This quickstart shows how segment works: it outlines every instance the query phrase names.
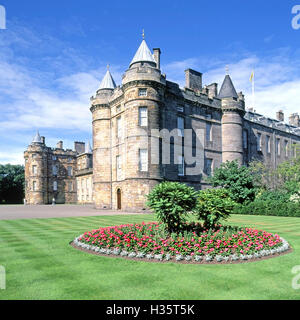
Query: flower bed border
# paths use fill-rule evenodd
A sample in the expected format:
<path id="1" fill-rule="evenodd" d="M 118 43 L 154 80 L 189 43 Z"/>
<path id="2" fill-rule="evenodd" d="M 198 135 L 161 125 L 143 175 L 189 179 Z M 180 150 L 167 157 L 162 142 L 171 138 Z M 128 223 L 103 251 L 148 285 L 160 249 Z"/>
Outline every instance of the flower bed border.
<path id="1" fill-rule="evenodd" d="M 236 254 L 229 255 L 227 259 L 219 255 L 213 256 L 206 255 L 204 256 L 193 256 L 175 255 L 177 256 L 166 255 L 166 257 L 162 257 L 162 255 L 147 255 L 140 252 L 136 253 L 123 250 L 115 249 L 103 249 L 96 246 L 89 245 L 79 241 L 79 239 L 84 235 L 81 235 L 73 240 L 70 244 L 72 247 L 80 250 L 86 252 L 101 256 L 120 258 L 137 261 L 156 262 L 164 263 L 171 262 L 175 263 L 192 264 L 231 264 L 252 262 L 259 261 L 276 257 L 292 252 L 292 249 L 289 244 L 284 238 L 280 237 L 282 241 L 282 245 L 275 249 L 267 250 L 263 250 L 259 253 L 256 253 L 252 255 L 248 255 Z"/>

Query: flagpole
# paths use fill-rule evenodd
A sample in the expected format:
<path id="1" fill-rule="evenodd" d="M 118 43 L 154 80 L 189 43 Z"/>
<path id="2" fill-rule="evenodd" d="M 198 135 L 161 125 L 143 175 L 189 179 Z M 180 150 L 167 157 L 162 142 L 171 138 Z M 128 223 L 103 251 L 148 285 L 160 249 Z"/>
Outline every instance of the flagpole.
<path id="1" fill-rule="evenodd" d="M 252 87 L 252 105 L 254 112 L 255 110 L 255 74 L 253 69 Z"/>

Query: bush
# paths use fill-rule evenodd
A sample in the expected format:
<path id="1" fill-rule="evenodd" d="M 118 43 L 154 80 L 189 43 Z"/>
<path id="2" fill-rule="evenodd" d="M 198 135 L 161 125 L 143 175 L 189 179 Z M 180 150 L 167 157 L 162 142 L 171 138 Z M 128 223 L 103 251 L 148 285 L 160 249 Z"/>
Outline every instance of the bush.
<path id="1" fill-rule="evenodd" d="M 299 203 L 290 201 L 274 200 L 264 200 L 258 199 L 253 202 L 243 205 L 237 205 L 235 208 L 233 213 L 238 214 L 258 215 L 275 216 L 300 217 L 300 207 Z"/>
<path id="2" fill-rule="evenodd" d="M 279 190 L 270 191 L 272 190 L 267 190 L 265 191 L 256 197 L 256 200 L 267 201 L 283 201 L 281 202 L 289 201 L 290 195 L 286 192 Z"/>
<path id="3" fill-rule="evenodd" d="M 237 161 L 228 162 L 221 164 L 221 166 L 215 170 L 214 175 L 207 180 L 212 184 L 213 187 L 217 187 L 219 186 L 227 189 L 231 199 L 238 203 L 244 203 L 248 201 L 253 201 L 255 197 L 256 189 L 253 176 L 250 171 L 246 166 L 239 166 Z"/>
<path id="4" fill-rule="evenodd" d="M 229 196 L 227 190 L 223 189 L 209 189 L 198 192 L 198 195 L 196 211 L 198 215 L 199 219 L 204 220 L 204 227 L 209 229 L 219 222 L 220 219 L 227 219 L 234 209 L 235 203 Z"/>
<path id="5" fill-rule="evenodd" d="M 165 228 L 169 233 L 176 232 L 176 233 L 183 229 L 183 225 L 185 222 L 185 218 L 188 212 L 193 210 L 195 208 L 197 199 L 197 193 L 192 187 L 188 187 L 187 185 L 175 182 L 163 182 L 154 187 L 148 196 L 147 204 L 155 213 L 158 220 L 163 223 Z"/>

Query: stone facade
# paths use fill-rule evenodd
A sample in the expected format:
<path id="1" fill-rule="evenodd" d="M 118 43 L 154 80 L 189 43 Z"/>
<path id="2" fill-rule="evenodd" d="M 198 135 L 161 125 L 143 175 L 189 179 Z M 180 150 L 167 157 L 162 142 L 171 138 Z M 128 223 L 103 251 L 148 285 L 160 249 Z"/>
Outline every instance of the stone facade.
<path id="1" fill-rule="evenodd" d="M 75 144 L 75 151 L 49 148 L 39 143 L 32 143 L 25 152 L 26 166 L 26 198 L 29 203 L 50 203 L 53 196 L 61 202 L 95 203 L 95 208 L 132 211 L 146 210 L 145 197 L 156 184 L 164 180 L 183 182 L 198 189 L 210 187 L 205 183 L 204 178 L 212 173 L 222 162 L 236 160 L 241 164 L 247 164 L 254 159 L 265 161 L 270 167 L 276 167 L 280 162 L 295 156 L 294 145 L 300 143 L 300 122 L 298 114 L 290 115 L 289 124 L 284 123 L 284 115 L 282 111 L 277 113 L 277 119 L 270 119 L 245 108 L 244 94 L 236 92 L 230 76 L 227 74 L 219 92 L 216 82 L 203 87 L 202 73 L 189 69 L 185 71 L 186 85 L 181 89 L 178 84 L 168 81 L 160 69 L 160 49 L 154 49 L 153 56 L 144 40 L 125 74 L 124 72 L 121 85 L 117 87 L 108 70 L 99 89 L 91 99 L 91 107 L 93 130 L 93 149 L 86 153 L 81 143 Z M 59 175 L 54 177 L 51 173 L 52 157 L 55 153 L 60 167 Z M 71 178 L 66 175 L 67 158 L 73 158 L 69 163 L 73 168 L 74 174 Z M 187 162 L 186 151 L 197 158 L 197 164 Z M 59 183 L 58 192 L 53 194 L 52 185 L 56 178 Z M 66 186 L 69 180 L 74 182 L 74 191 L 67 191 Z M 166 147 L 170 150 L 170 162 L 166 161 L 164 151 Z M 172 138 L 165 140 L 161 130 L 171 133 Z M 39 167 L 33 176 L 32 165 Z M 191 129 L 192 137 L 182 129 Z M 37 182 L 33 191 L 32 187 L 33 181 Z M 178 157 L 178 150 L 182 151 Z"/>

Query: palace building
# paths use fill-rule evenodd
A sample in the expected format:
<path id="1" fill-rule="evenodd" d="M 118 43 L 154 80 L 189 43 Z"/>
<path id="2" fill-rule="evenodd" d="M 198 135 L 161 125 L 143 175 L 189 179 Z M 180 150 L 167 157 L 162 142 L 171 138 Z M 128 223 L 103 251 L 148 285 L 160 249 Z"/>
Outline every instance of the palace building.
<path id="1" fill-rule="evenodd" d="M 151 52 L 144 39 L 122 78 L 122 84 L 117 86 L 108 69 L 96 93 L 91 99 L 90 110 L 92 114 L 93 139 L 92 148 L 88 143 L 74 142 L 74 150 L 64 150 L 61 140 L 55 148 L 46 147 L 45 138 L 37 134 L 25 152 L 26 200 L 28 204 L 49 204 L 54 198 L 57 203 L 94 203 L 96 208 L 131 211 L 141 211 L 146 209 L 146 196 L 157 183 L 165 180 L 182 182 L 199 189 L 209 187 L 203 179 L 208 176 L 223 162 L 235 160 L 246 165 L 253 160 L 260 160 L 275 168 L 280 163 L 296 155 L 296 145 L 300 143 L 300 121 L 298 113 L 290 115 L 288 124 L 284 122 L 284 115 L 282 111 L 277 112 L 276 119 L 272 119 L 245 108 L 245 100 L 242 92 L 237 93 L 230 76 L 227 74 L 220 89 L 216 83 L 203 86 L 202 73 L 191 69 L 185 70 L 185 88 L 180 88 L 178 84 L 167 80 L 167 76 L 161 72 L 160 65 L 161 50 L 156 48 Z M 196 165 L 186 162 L 184 151 L 179 155 L 175 151 L 178 141 L 189 147 L 193 155 L 197 155 L 197 165 L 201 169 L 194 174 L 187 174 L 188 170 Z M 162 136 L 152 134 L 163 130 L 173 133 L 169 142 L 170 154 L 170 163 L 162 160 Z M 185 129 L 202 132 L 200 136 L 193 134 L 190 140 L 185 135 Z"/>

